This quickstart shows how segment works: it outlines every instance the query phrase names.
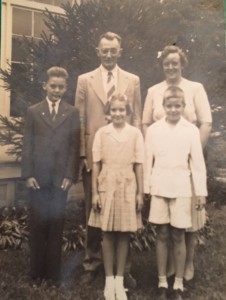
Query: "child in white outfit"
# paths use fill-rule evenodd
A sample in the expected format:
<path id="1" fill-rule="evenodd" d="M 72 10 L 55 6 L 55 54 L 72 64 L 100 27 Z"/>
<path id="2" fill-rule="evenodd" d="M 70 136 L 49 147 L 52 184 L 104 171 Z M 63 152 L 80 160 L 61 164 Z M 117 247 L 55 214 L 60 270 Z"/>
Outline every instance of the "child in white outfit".
<path id="1" fill-rule="evenodd" d="M 103 240 L 102 244 L 103 252 L 103 257 L 106 279 L 104 294 L 106 300 L 114 300 L 116 295 L 116 300 L 126 300 L 127 298 L 123 285 L 123 279 L 128 251 L 129 245 L 130 232 L 135 232 L 137 229 L 142 227 L 141 212 L 143 204 L 143 170 L 142 166 L 144 157 L 144 151 L 143 138 L 141 132 L 136 128 L 130 125 L 125 122 L 126 117 L 130 112 L 130 107 L 124 95 L 115 95 L 111 99 L 107 113 L 111 115 L 112 123 L 99 129 L 95 136 L 93 146 L 92 201 L 92 209 L 89 220 L 89 225 L 95 227 L 101 228 L 103 232 Z M 114 274 L 114 263 L 116 260 L 116 274 Z"/>
<path id="2" fill-rule="evenodd" d="M 163 105 L 167 116 L 158 121 L 149 127 L 146 134 L 145 143 L 146 162 L 145 163 L 144 192 L 152 194 L 151 206 L 150 208 L 149 221 L 157 225 L 157 239 L 156 243 L 157 263 L 159 279 L 160 299 L 166 299 L 166 293 L 168 286 L 166 278 L 166 270 L 168 250 L 168 241 L 170 233 L 173 239 L 173 248 L 176 270 L 174 286 L 175 294 L 175 299 L 182 299 L 183 285 L 183 278 L 186 255 L 185 238 L 185 229 L 191 226 L 191 204 L 192 190 L 191 179 L 193 183 L 196 197 L 197 207 L 201 208 L 205 202 L 205 196 L 207 196 L 206 177 L 206 171 L 198 128 L 186 120 L 181 116 L 185 106 L 183 91 L 178 87 L 171 86 L 165 91 Z"/>

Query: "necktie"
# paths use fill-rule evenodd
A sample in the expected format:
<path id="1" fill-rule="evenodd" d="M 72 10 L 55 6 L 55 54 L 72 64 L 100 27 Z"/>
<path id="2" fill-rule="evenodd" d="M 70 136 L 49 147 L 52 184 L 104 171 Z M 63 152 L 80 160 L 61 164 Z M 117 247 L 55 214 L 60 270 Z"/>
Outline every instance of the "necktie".
<path id="1" fill-rule="evenodd" d="M 107 100 L 109 101 L 116 90 L 116 89 L 113 76 L 112 72 L 109 71 L 107 77 L 108 75 L 107 80 Z"/>
<path id="2" fill-rule="evenodd" d="M 53 123 L 55 120 L 56 116 L 56 112 L 55 107 L 56 105 L 53 101 L 52 106 L 51 116 Z"/>

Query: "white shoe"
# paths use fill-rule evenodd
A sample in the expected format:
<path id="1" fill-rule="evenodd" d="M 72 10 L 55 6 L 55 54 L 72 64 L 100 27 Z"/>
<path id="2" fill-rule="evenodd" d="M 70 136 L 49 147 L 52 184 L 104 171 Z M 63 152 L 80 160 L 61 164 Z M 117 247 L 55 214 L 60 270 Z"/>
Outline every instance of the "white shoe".
<path id="1" fill-rule="evenodd" d="M 129 299 L 127 297 L 126 291 L 123 284 L 123 277 L 119 276 L 116 276 L 115 281 L 115 290 L 116 300 L 125 300 Z"/>
<path id="2" fill-rule="evenodd" d="M 104 293 L 104 296 L 105 300 L 116 300 L 115 295 L 115 278 L 112 276 L 108 276 L 110 277 L 106 278 Z"/>

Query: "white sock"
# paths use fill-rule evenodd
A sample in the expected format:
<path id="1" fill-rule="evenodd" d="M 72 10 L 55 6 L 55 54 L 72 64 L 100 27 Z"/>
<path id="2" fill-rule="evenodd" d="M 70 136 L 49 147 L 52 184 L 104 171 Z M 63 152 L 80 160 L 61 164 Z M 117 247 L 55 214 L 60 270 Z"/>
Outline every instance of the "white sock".
<path id="1" fill-rule="evenodd" d="M 168 283 L 166 277 L 167 276 L 158 276 L 159 281 L 158 286 L 158 288 L 164 288 L 168 289 Z"/>
<path id="2" fill-rule="evenodd" d="M 112 287 L 113 288 L 115 280 L 114 276 L 106 276 L 105 281 L 105 286 L 108 287 Z"/>
<path id="3" fill-rule="evenodd" d="M 182 291 L 183 291 L 183 278 L 181 278 L 175 277 L 175 279 L 173 287 L 174 290 L 178 290 L 178 289 Z"/>
<path id="4" fill-rule="evenodd" d="M 115 279 L 116 285 L 120 285 L 121 287 L 121 285 L 124 286 L 123 282 L 124 278 L 123 276 L 116 276 Z"/>

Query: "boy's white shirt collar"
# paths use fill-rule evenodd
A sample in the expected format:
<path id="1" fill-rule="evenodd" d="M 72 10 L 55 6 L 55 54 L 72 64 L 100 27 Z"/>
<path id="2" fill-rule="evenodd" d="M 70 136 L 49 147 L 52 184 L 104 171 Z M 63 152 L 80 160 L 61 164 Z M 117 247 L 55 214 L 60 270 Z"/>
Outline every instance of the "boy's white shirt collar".
<path id="1" fill-rule="evenodd" d="M 52 109 L 52 104 L 53 102 L 49 100 L 49 99 L 47 96 L 46 98 L 49 108 L 50 113 L 51 113 L 53 108 Z M 54 101 L 55 105 L 55 109 L 56 113 L 58 113 L 59 105 L 61 101 L 61 99 L 57 100 L 55 103 Z"/>
<path id="2" fill-rule="evenodd" d="M 192 124 L 188 122 L 190 121 L 188 121 L 182 116 L 181 116 L 179 121 L 175 124 L 175 127 L 179 125 L 179 126 L 181 125 L 185 125 Z M 166 116 L 165 115 L 162 119 L 166 125 L 170 125 L 169 124 L 166 119 L 168 117 Z"/>

